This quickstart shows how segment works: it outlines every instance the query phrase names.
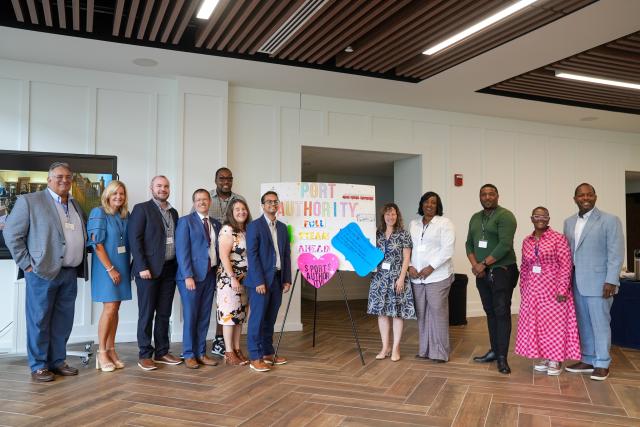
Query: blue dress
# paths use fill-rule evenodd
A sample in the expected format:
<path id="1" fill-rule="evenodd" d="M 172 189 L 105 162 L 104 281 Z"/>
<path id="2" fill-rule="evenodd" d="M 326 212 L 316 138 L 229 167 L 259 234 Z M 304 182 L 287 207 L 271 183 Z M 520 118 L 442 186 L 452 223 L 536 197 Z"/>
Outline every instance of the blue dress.
<path id="1" fill-rule="evenodd" d="M 91 265 L 91 278 L 92 300 L 96 302 L 112 302 L 132 299 L 131 288 L 130 261 L 130 253 L 127 232 L 127 225 L 128 219 L 123 219 L 118 215 L 107 214 L 102 207 L 96 207 L 91 212 L 87 223 L 88 241 L 88 246 L 93 247 L 98 243 L 102 244 L 111 262 L 121 275 L 121 282 L 116 286 L 109 276 L 94 250 Z M 118 254 L 118 249 L 121 245 L 126 248 L 126 252 Z"/>

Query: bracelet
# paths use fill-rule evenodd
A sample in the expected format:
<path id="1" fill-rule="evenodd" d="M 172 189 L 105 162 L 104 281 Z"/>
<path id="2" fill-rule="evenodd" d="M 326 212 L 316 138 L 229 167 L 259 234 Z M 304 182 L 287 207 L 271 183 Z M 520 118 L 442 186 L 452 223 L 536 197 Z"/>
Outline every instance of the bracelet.
<path id="1" fill-rule="evenodd" d="M 111 267 L 104 269 L 107 271 L 105 272 L 109 272 L 111 271 L 115 268 L 114 265 L 109 266 Z"/>

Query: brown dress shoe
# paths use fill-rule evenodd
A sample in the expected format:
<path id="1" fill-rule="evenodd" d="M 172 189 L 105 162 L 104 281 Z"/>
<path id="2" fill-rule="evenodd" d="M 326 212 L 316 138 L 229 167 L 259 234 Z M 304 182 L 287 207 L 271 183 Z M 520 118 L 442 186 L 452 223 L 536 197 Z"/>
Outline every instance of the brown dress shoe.
<path id="1" fill-rule="evenodd" d="M 200 358 L 197 358 L 197 362 L 203 365 L 210 366 L 216 366 L 218 365 L 218 361 L 207 355 L 205 355 Z"/>
<path id="2" fill-rule="evenodd" d="M 178 365 L 182 363 L 182 360 L 176 357 L 169 353 L 159 357 L 156 356 L 154 359 L 155 363 L 159 363 L 171 365 Z"/>
<path id="3" fill-rule="evenodd" d="M 230 351 L 232 352 L 225 352 L 224 358 L 225 364 L 235 366 L 239 366 L 243 364 L 242 360 L 240 359 L 234 351 Z"/>
<path id="4" fill-rule="evenodd" d="M 198 361 L 194 358 L 188 358 L 184 359 L 185 366 L 190 369 L 198 369 L 199 367 Z"/>
<path id="5" fill-rule="evenodd" d="M 590 379 L 598 381 L 603 381 L 607 379 L 609 375 L 609 368 L 605 368 L 595 367 L 590 377 Z"/>
<path id="6" fill-rule="evenodd" d="M 33 381 L 38 382 L 49 382 L 54 380 L 55 379 L 55 375 L 47 369 L 39 369 L 35 371 L 30 372 L 32 373 L 31 374 Z"/>
<path id="7" fill-rule="evenodd" d="M 251 360 L 249 365 L 251 369 L 260 372 L 264 372 L 269 371 L 272 369 L 261 359 L 257 359 L 259 360 Z"/>
<path id="8" fill-rule="evenodd" d="M 264 362 L 270 365 L 283 365 L 287 363 L 288 362 L 286 358 L 284 357 L 278 356 L 274 361 L 274 355 L 268 355 L 263 357 Z"/>
<path id="9" fill-rule="evenodd" d="M 146 371 L 154 370 L 158 368 L 157 367 L 152 359 L 148 358 L 144 359 L 139 359 L 138 364 L 138 366 L 142 369 Z"/>
<path id="10" fill-rule="evenodd" d="M 579 362 L 565 367 L 565 370 L 572 373 L 591 373 L 594 371 L 594 367 L 591 365 L 583 362 Z"/>
<path id="11" fill-rule="evenodd" d="M 55 374 L 62 376 L 73 376 L 78 375 L 78 369 L 70 366 L 65 363 L 55 368 L 52 368 L 51 371 Z"/>
<path id="12" fill-rule="evenodd" d="M 237 357 L 242 361 L 242 365 L 245 365 L 249 363 L 249 359 L 244 355 L 240 349 L 239 349 L 234 350 L 234 351 Z"/>

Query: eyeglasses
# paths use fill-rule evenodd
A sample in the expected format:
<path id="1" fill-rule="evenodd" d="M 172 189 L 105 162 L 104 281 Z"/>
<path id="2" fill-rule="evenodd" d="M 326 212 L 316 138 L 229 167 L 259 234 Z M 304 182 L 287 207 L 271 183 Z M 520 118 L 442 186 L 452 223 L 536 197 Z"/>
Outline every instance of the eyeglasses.
<path id="1" fill-rule="evenodd" d="M 51 177 L 57 181 L 67 180 L 70 181 L 72 180 L 72 176 L 70 175 L 54 175 Z"/>
<path id="2" fill-rule="evenodd" d="M 534 215 L 530 217 L 532 218 L 531 219 L 536 221 L 540 221 L 549 220 L 550 218 L 549 216 L 539 215 Z"/>
<path id="3" fill-rule="evenodd" d="M 221 181 L 232 181 L 235 179 L 231 176 L 232 177 L 219 176 L 217 179 Z"/>
<path id="4" fill-rule="evenodd" d="M 265 200 L 264 204 L 267 205 L 272 205 L 276 206 L 279 205 L 280 201 L 278 200 Z"/>

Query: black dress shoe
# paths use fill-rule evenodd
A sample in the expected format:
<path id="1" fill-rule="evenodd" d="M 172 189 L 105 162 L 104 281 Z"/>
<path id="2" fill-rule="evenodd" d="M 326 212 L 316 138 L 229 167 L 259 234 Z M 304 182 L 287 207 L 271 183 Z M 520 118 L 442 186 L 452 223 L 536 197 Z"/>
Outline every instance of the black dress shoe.
<path id="1" fill-rule="evenodd" d="M 431 359 L 432 362 L 440 364 L 445 363 L 446 363 L 446 361 L 442 359 Z"/>
<path id="2" fill-rule="evenodd" d="M 51 371 L 55 374 L 62 376 L 73 376 L 78 375 L 78 369 L 75 368 L 70 366 L 65 363 L 55 368 L 52 368 Z"/>
<path id="3" fill-rule="evenodd" d="M 423 356 L 419 354 L 416 354 L 415 357 L 417 359 L 429 360 L 429 357 L 427 356 Z"/>
<path id="4" fill-rule="evenodd" d="M 473 358 L 474 361 L 480 363 L 486 363 L 494 361 L 497 359 L 495 352 L 493 350 L 489 350 L 487 353 L 481 356 L 477 356 Z"/>
<path id="5" fill-rule="evenodd" d="M 507 362 L 507 358 L 503 356 L 499 356 L 497 359 L 497 367 L 499 372 L 503 374 L 510 374 L 511 370 Z"/>

